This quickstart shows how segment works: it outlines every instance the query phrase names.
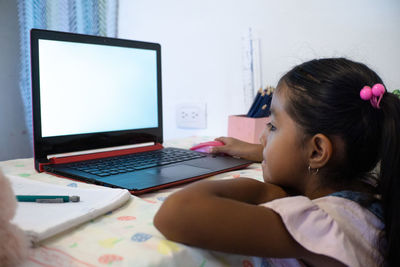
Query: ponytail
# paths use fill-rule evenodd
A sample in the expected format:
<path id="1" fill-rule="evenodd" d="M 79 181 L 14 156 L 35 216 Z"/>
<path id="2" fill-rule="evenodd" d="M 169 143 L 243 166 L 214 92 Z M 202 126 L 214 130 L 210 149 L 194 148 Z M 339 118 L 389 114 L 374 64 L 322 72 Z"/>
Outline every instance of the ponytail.
<path id="1" fill-rule="evenodd" d="M 381 196 L 385 227 L 380 243 L 384 258 L 384 266 L 400 266 L 400 190 L 400 99 L 395 95 L 391 93 L 386 93 L 382 99 L 381 108 L 383 112 L 383 117 L 380 158 L 381 158 L 379 185 L 378 189 Z"/>

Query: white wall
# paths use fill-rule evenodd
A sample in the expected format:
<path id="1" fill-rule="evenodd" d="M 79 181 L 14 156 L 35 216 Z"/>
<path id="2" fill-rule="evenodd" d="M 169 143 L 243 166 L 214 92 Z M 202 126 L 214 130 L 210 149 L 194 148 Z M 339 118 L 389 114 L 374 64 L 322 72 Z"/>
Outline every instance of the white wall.
<path id="1" fill-rule="evenodd" d="M 340 0 L 332 1 L 310 0 L 301 1 L 293 0 L 268 1 L 260 0 L 120 0 L 119 10 L 119 37 L 123 38 L 156 42 L 160 43 L 162 47 L 163 87 L 164 115 L 164 132 L 166 139 L 195 135 L 227 135 L 227 115 L 245 113 L 249 107 L 244 105 L 242 59 L 242 39 L 250 26 L 261 41 L 263 84 L 275 85 L 280 76 L 294 65 L 306 60 L 318 57 L 343 56 L 366 63 L 379 73 L 390 90 L 400 87 L 400 0 Z M 175 106 L 183 102 L 207 102 L 208 126 L 205 130 L 177 129 L 175 121 Z"/>
<path id="2" fill-rule="evenodd" d="M 346 56 L 365 62 L 374 68 L 384 79 L 390 90 L 400 87 L 400 0 L 337 0 L 333 1 L 313 0 L 281 0 L 277 1 L 263 0 L 120 0 L 119 29 L 120 37 L 158 42 L 162 44 L 165 134 L 167 139 L 198 134 L 205 135 L 225 135 L 227 126 L 227 115 L 245 113 L 248 108 L 243 102 L 242 59 L 242 38 L 251 26 L 261 39 L 264 83 L 273 85 L 283 73 L 295 64 L 314 57 L 335 56 Z M 23 116 L 23 109 L 18 86 L 19 52 L 19 44 L 17 12 L 16 2 L 12 0 L 0 1 L 0 160 L 28 157 L 32 156 Z M 176 128 L 175 119 L 175 108 L 177 104 L 192 101 L 208 103 L 208 128 L 204 130 L 185 130 Z"/>

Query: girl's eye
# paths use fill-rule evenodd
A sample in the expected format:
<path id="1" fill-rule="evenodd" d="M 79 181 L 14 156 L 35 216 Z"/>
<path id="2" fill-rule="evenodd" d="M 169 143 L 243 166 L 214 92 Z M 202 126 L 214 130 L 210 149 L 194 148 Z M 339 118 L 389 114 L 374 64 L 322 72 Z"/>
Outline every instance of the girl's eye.
<path id="1" fill-rule="evenodd" d="M 267 128 L 268 126 L 269 131 L 275 131 L 276 129 L 276 127 L 271 123 L 267 123 Z"/>

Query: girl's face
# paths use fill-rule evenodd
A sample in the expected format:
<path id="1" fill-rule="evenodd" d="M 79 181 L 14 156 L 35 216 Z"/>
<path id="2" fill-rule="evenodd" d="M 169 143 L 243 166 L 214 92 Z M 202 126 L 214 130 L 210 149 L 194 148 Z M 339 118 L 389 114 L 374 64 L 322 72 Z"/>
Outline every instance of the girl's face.
<path id="1" fill-rule="evenodd" d="M 301 130 L 286 112 L 284 108 L 286 103 L 285 98 L 287 89 L 284 84 L 280 84 L 280 88 L 273 96 L 271 107 L 271 121 L 267 126 L 261 138 L 261 143 L 264 147 L 263 152 L 263 157 L 262 168 L 264 181 L 282 186 L 301 190 L 302 186 L 301 182 L 307 173 L 307 159 L 305 150 L 302 145 L 301 140 L 302 135 Z"/>

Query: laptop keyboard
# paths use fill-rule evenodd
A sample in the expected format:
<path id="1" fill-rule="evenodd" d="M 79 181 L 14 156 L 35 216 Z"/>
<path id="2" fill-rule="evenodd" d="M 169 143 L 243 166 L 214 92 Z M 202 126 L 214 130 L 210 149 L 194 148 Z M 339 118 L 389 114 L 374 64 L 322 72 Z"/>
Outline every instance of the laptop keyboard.
<path id="1" fill-rule="evenodd" d="M 170 148 L 164 148 L 166 149 L 127 155 L 114 157 L 69 164 L 67 167 L 88 173 L 103 177 L 140 170 L 148 168 L 170 164 L 203 157 L 207 157 L 205 154 L 193 151 Z"/>

